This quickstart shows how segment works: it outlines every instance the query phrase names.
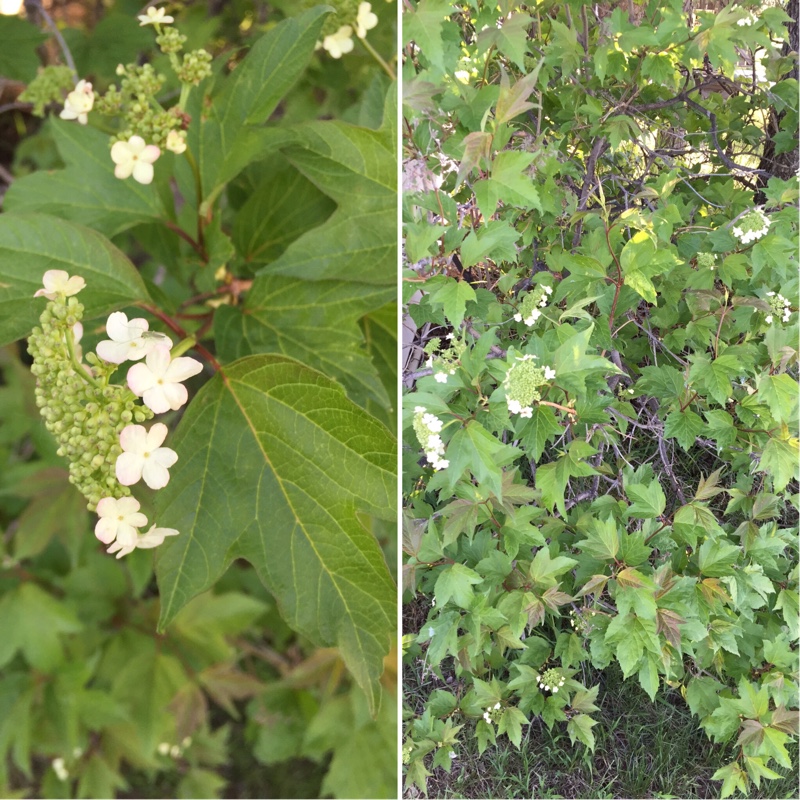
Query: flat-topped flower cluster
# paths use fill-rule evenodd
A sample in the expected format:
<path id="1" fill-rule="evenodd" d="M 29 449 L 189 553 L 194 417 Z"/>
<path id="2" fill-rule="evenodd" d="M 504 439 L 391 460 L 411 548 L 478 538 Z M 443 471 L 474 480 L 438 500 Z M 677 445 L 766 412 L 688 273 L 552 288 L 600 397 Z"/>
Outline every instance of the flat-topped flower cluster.
<path id="1" fill-rule="evenodd" d="M 84 279 L 59 270 L 45 272 L 42 287 L 33 296 L 50 300 L 29 340 L 29 351 L 35 360 L 31 369 L 37 380 L 36 399 L 46 425 L 59 441 L 58 454 L 69 460 L 70 480 L 84 495 L 99 517 L 94 533 L 119 558 L 138 548 L 151 548 L 161 544 L 166 536 L 178 535 L 178 530 L 153 526 L 145 535 L 138 531 L 149 523 L 129 488 L 142 480 L 153 491 L 169 484 L 169 469 L 179 460 L 176 452 L 163 445 L 168 432 L 167 426 L 157 422 L 148 429 L 141 425 L 155 415 L 180 408 L 189 398 L 183 382 L 202 371 L 202 365 L 194 359 L 173 354 L 173 343 L 167 335 L 149 330 L 149 322 L 143 318 L 129 319 L 123 311 L 110 314 L 105 327 L 109 338 L 98 343 L 95 353 L 82 354 L 81 347 L 83 307 L 75 296 L 85 287 Z M 139 361 L 128 369 L 125 385 L 109 383 L 110 376 L 126 361 Z"/>

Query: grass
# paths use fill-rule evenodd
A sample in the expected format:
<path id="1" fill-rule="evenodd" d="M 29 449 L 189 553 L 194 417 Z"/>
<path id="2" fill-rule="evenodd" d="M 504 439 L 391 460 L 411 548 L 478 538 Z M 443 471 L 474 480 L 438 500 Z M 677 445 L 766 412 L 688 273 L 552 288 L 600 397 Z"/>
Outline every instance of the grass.
<path id="1" fill-rule="evenodd" d="M 438 766 L 428 779 L 428 797 L 446 798 L 719 798 L 721 783 L 710 778 L 717 769 L 733 760 L 733 746 L 718 746 L 708 740 L 676 689 L 658 695 L 653 703 L 633 678 L 624 682 L 619 667 L 615 664 L 601 672 L 590 668 L 585 672 L 586 686 L 601 684 L 597 704 L 601 710 L 594 713 L 596 746 L 594 755 L 581 744 L 571 745 L 565 723 L 556 723 L 550 732 L 538 717 L 523 731 L 522 747 L 518 750 L 504 736 L 479 756 L 474 731 L 475 721 L 468 721 L 460 736 L 462 744 L 449 774 Z M 444 683 L 420 662 L 405 666 L 404 693 L 407 703 L 419 714 L 433 688 L 452 688 L 459 679 L 444 672 Z M 760 791 L 752 787 L 751 798 L 798 798 L 798 750 L 796 742 L 788 747 L 795 769 L 781 780 L 763 781 Z M 415 786 L 405 791 L 405 798 L 421 796 Z"/>

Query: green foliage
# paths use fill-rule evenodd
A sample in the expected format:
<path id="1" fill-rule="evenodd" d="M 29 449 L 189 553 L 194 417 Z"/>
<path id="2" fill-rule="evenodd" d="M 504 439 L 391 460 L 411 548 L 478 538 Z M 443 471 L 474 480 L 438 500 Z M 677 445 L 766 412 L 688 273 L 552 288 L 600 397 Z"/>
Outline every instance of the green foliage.
<path id="1" fill-rule="evenodd" d="M 456 753 L 470 735 L 483 754 L 505 734 L 514 746 L 540 723 L 596 753 L 601 734 L 595 714 L 599 684 L 582 682 L 588 668 L 620 671 L 656 702 L 666 686 L 679 689 L 702 730 L 719 745 L 738 744 L 714 775 L 724 797 L 776 779 L 791 763 L 786 746 L 797 734 L 797 484 L 798 192 L 795 171 L 776 164 L 770 147 L 796 156 L 796 141 L 778 144 L 797 125 L 796 104 L 788 109 L 768 87 L 791 67 L 777 57 L 769 38 L 786 39 L 785 16 L 732 6 L 688 20 L 678 0 L 631 13 L 584 4 L 545 4 L 534 16 L 515 4 L 412 2 L 404 35 L 414 42 L 404 66 L 409 172 L 429 174 L 403 206 L 411 256 L 417 261 L 409 286 L 423 294 L 408 309 L 413 320 L 452 330 L 467 347 L 447 375 L 421 370 L 408 377 L 404 421 L 408 430 L 420 404 L 442 421 L 438 460 L 407 458 L 404 479 L 409 531 L 405 539 L 407 601 L 431 610 L 414 624 L 415 646 L 407 655 L 459 688 L 457 706 L 431 694 L 422 711 L 406 708 L 406 785 L 428 792 L 446 747 Z M 510 393 L 511 367 L 521 355 L 546 372 L 527 408 Z M 743 52 L 760 64 L 747 74 L 738 64 Z M 441 270 L 444 263 L 462 264 L 463 274 Z M 437 235 L 422 236 L 426 222 Z"/>
<path id="2" fill-rule="evenodd" d="M 337 61 L 318 45 L 331 5 L 275 3 L 263 24 L 246 3 L 227 3 L 214 18 L 195 5 L 164 6 L 175 22 L 139 25 L 140 5 L 122 0 L 96 7 L 84 27 L 67 27 L 46 54 L 73 58 L 83 85 L 54 91 L 33 110 L 51 115 L 21 143 L 0 221 L 0 450 L 9 464 L 0 477 L 0 607 L 5 634 L 0 645 L 0 795 L 54 797 L 169 796 L 173 797 L 280 796 L 391 797 L 396 788 L 396 592 L 386 531 L 396 516 L 395 417 L 396 95 L 393 69 L 396 6 L 374 5 L 379 24 Z M 33 296 L 52 269 L 85 279 L 82 340 L 64 302 L 54 336 L 67 329 L 59 364 L 69 380 L 92 384 L 111 403 L 110 366 L 94 354 L 111 311 L 147 320 L 149 340 L 179 337 L 171 356 L 194 355 L 204 368 L 188 385 L 189 404 L 165 413 L 177 459 L 168 482 L 154 498 L 137 485 L 131 491 L 149 519 L 179 532 L 152 554 L 136 548 L 119 562 L 99 548 L 90 515 L 36 409 L 42 390 L 28 371 L 24 342 L 45 306 Z M 51 29 L 0 16 L 4 39 L 0 77 L 32 81 Z M 85 423 L 87 444 L 108 439 L 104 407 L 68 409 L 68 425 Z M 124 168 L 134 132 L 155 147 Z M 58 112 L 89 103 L 87 125 Z M 287 775 L 270 789 L 261 776 Z M 110 482 L 116 466 L 100 457 Z M 126 383 L 127 364 L 111 380 Z M 53 355 L 41 352 L 44 371 Z"/>

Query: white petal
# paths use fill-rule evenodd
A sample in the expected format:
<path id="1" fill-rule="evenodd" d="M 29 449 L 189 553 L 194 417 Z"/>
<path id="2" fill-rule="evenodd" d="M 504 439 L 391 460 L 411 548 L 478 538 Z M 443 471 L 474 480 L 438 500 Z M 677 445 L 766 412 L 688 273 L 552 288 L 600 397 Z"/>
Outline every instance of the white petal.
<path id="1" fill-rule="evenodd" d="M 141 397 L 147 392 L 157 385 L 157 378 L 147 364 L 140 363 L 131 367 L 128 371 L 126 380 L 129 387 L 136 396 Z M 151 354 L 147 354 L 149 359 Z"/>
<path id="2" fill-rule="evenodd" d="M 116 537 L 118 521 L 108 516 L 100 518 L 95 527 L 95 535 L 103 543 L 107 544 L 113 541 Z"/>
<path id="3" fill-rule="evenodd" d="M 154 169 L 151 163 L 147 163 L 141 160 L 135 162 L 132 171 L 134 179 L 141 184 L 146 185 L 150 184 L 152 182 L 154 175 Z"/>
<path id="4" fill-rule="evenodd" d="M 100 500 L 96 507 L 96 512 L 100 517 L 113 516 L 117 514 L 117 499 L 112 497 L 108 497 Z"/>
<path id="5" fill-rule="evenodd" d="M 128 344 L 123 342 L 116 342 L 109 340 L 104 340 L 99 342 L 96 348 L 96 354 L 103 360 L 109 363 L 120 364 L 127 360 L 130 348 Z"/>
<path id="6" fill-rule="evenodd" d="M 146 143 L 144 139 L 138 135 L 134 135 L 129 138 L 127 145 L 130 152 L 134 155 L 138 155 L 142 153 L 146 147 Z"/>
<path id="7" fill-rule="evenodd" d="M 130 164 L 132 160 L 131 155 L 131 150 L 127 142 L 117 141 L 111 148 L 110 154 L 113 162 L 118 165 L 126 165 Z"/>
<path id="8" fill-rule="evenodd" d="M 132 175 L 134 164 L 133 160 L 125 163 L 119 164 L 115 167 L 114 173 L 117 178 L 122 180 L 126 179 Z"/>
<path id="9" fill-rule="evenodd" d="M 147 145 L 144 149 L 139 158 L 140 162 L 144 162 L 152 165 L 159 157 L 161 152 L 157 145 Z"/>
<path id="10" fill-rule="evenodd" d="M 115 467 L 116 476 L 120 484 L 124 486 L 131 486 L 138 482 L 142 477 L 146 459 L 142 455 L 129 452 L 124 452 L 118 456 Z"/>
<path id="11" fill-rule="evenodd" d="M 120 432 L 120 445 L 126 453 L 142 454 L 151 448 L 149 446 L 148 431 L 141 425 L 128 425 Z"/>
<path id="12" fill-rule="evenodd" d="M 159 345 L 152 350 L 147 356 L 146 361 L 147 366 L 153 373 L 156 377 L 164 377 L 167 370 L 170 364 L 171 357 L 169 348 L 164 345 Z"/>
<path id="13" fill-rule="evenodd" d="M 163 395 L 171 410 L 178 410 L 188 401 L 188 391 L 182 384 L 176 383 L 166 383 L 161 387 Z"/>
<path id="14" fill-rule="evenodd" d="M 165 413 L 170 410 L 170 403 L 167 401 L 162 386 L 154 386 L 141 394 L 145 405 L 157 414 Z M 129 372 L 129 385 L 136 395 L 138 393 L 131 385 Z"/>
<path id="15" fill-rule="evenodd" d="M 126 517 L 134 514 L 139 511 L 140 507 L 139 501 L 132 497 L 123 497 L 116 500 L 117 513 Z"/>
<path id="16" fill-rule="evenodd" d="M 168 536 L 180 535 L 177 529 L 157 527 L 154 524 L 147 533 L 140 536 L 137 546 L 141 548 L 147 549 L 155 547 L 163 543 L 164 539 Z"/>
<path id="17" fill-rule="evenodd" d="M 129 322 L 126 314 L 121 311 L 110 313 L 106 325 L 106 331 L 110 339 L 116 342 L 127 342 L 131 337 L 129 333 Z"/>
<path id="18" fill-rule="evenodd" d="M 163 488 L 168 484 L 170 476 L 168 469 L 160 464 L 152 458 L 143 459 L 143 465 L 142 476 L 146 484 L 150 489 L 157 490 Z"/>
<path id="19" fill-rule="evenodd" d="M 182 382 L 195 375 L 203 371 L 203 365 L 195 359 L 188 357 L 180 357 L 173 359 L 166 370 L 163 374 L 166 381 L 173 383 Z"/>
<path id="20" fill-rule="evenodd" d="M 166 468 L 169 468 L 177 462 L 178 456 L 176 452 L 170 448 L 166 447 L 161 447 L 151 452 L 150 459 L 155 462 Z"/>
<path id="21" fill-rule="evenodd" d="M 155 423 L 146 434 L 146 451 L 154 451 L 158 448 L 160 448 L 168 433 L 168 427 L 162 423 Z"/>

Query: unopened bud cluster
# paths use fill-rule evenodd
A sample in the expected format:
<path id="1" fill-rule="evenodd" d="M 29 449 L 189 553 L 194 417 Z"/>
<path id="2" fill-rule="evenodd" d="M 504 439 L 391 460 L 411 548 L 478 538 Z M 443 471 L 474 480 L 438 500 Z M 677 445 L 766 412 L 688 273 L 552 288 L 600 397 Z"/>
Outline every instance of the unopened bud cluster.
<path id="1" fill-rule="evenodd" d="M 505 391 L 509 414 L 518 414 L 522 417 L 532 418 L 533 404 L 541 400 L 540 387 L 555 379 L 556 375 L 555 371 L 549 367 L 540 367 L 532 363 L 536 356 L 527 355 L 517 358 L 508 369 L 503 384 Z"/>
<path id="2" fill-rule="evenodd" d="M 557 668 L 550 668 L 542 673 L 538 678 L 538 684 L 539 688 L 556 694 L 565 684 L 565 679 L 561 670 Z"/>
<path id="3" fill-rule="evenodd" d="M 488 724 L 497 723 L 502 715 L 501 703 L 497 702 L 492 706 L 487 707 L 483 714 L 483 718 Z"/>
<path id="4" fill-rule="evenodd" d="M 418 440 L 425 452 L 426 458 L 434 470 L 446 469 L 449 465 L 449 461 L 442 458 L 445 452 L 444 444 L 440 436 L 444 423 L 434 415 L 428 412 L 425 407 L 417 406 L 415 410 L 415 415 L 413 421 L 413 427 Z"/>
<path id="5" fill-rule="evenodd" d="M 412 740 L 408 740 L 403 744 L 402 751 L 402 764 L 409 764 L 411 759 L 411 755 L 413 751 L 414 747 L 414 743 Z"/>
<path id="6" fill-rule="evenodd" d="M 716 255 L 712 253 L 701 252 L 696 254 L 696 262 L 698 269 L 707 269 L 713 271 L 716 265 L 717 259 Z"/>
<path id="7" fill-rule="evenodd" d="M 539 285 L 531 291 L 525 294 L 516 313 L 514 315 L 514 319 L 518 322 L 522 322 L 529 327 L 533 326 L 542 314 L 541 309 L 546 308 L 553 291 L 552 287 L 545 285 Z"/>
<path id="8" fill-rule="evenodd" d="M 782 322 L 787 323 L 790 319 L 792 314 L 790 301 L 781 294 L 772 291 L 767 292 L 768 302 L 770 306 L 771 313 L 766 316 L 765 320 L 768 324 L 772 324 L 775 318 L 780 318 Z"/>
<path id="9" fill-rule="evenodd" d="M 425 365 L 433 370 L 435 381 L 442 383 L 446 383 L 449 375 L 454 375 L 462 354 L 466 349 L 466 344 L 451 332 L 446 337 L 449 343 L 447 347 L 442 349 L 442 341 L 440 337 L 433 337 L 426 344 L 424 352 L 428 357 Z"/>
<path id="10" fill-rule="evenodd" d="M 74 83 L 72 71 L 68 66 L 58 65 L 40 67 L 36 76 L 19 96 L 19 101 L 33 103 L 32 114 L 39 117 L 44 116 L 46 106 L 52 103 L 62 103 L 65 92 L 72 90 Z"/>
<path id="11" fill-rule="evenodd" d="M 29 340 L 28 350 L 33 358 L 32 372 L 37 380 L 35 397 L 46 426 L 59 443 L 58 454 L 69 461 L 70 480 L 86 498 L 92 512 L 104 496 L 119 498 L 130 494 L 129 488 L 120 485 L 115 476 L 115 463 L 122 451 L 119 442 L 121 430 L 133 422 L 140 423 L 153 417 L 153 411 L 136 403 L 137 398 L 128 387 L 106 383 L 108 375 L 115 366 L 104 364 L 92 353 L 86 357 L 91 366 L 77 363 L 80 323 L 84 308 L 76 297 L 58 294 L 49 302 Z"/>

